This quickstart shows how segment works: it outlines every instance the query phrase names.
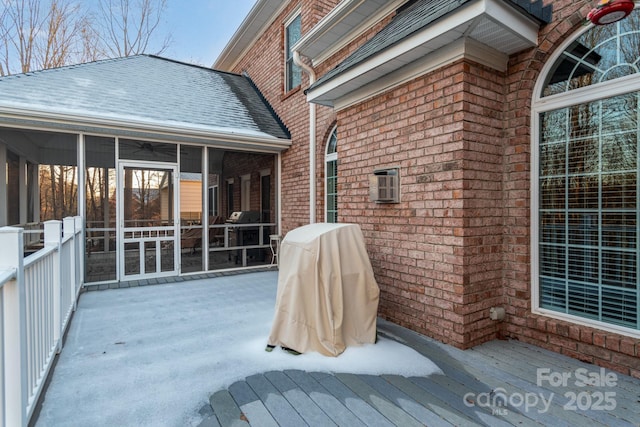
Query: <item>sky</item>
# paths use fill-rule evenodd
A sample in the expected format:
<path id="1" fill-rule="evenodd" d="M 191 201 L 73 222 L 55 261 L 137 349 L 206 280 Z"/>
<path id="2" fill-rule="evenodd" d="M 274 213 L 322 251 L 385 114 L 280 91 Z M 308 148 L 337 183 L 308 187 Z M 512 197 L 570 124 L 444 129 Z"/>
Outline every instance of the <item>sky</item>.
<path id="1" fill-rule="evenodd" d="M 434 363 L 411 348 L 380 335 L 377 344 L 349 347 L 339 357 L 326 357 L 314 352 L 293 356 L 278 347 L 268 354 L 265 349 L 274 316 L 278 275 L 277 270 L 226 276 L 161 285 L 83 293 L 69 328 L 67 338 L 53 373 L 36 427 L 79 426 L 157 426 L 164 425 L 197 426 L 203 418 L 199 410 L 206 405 L 211 394 L 251 375 L 276 370 L 295 369 L 317 372 L 347 372 L 357 374 L 388 374 L 408 376 L 424 376 L 442 372 Z"/>
<path id="2" fill-rule="evenodd" d="M 168 0 L 161 31 L 163 36 L 170 32 L 173 41 L 167 50 L 160 55 L 168 58 L 211 67 L 220 53 L 254 5 L 257 0 Z"/>

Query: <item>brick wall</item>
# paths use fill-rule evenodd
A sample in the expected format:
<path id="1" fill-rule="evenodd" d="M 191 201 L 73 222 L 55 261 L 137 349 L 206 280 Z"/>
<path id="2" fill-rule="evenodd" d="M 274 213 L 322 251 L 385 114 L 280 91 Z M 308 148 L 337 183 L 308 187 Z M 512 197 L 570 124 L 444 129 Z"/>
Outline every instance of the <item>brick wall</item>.
<path id="1" fill-rule="evenodd" d="M 480 66 L 460 61 L 358 105 L 339 112 L 339 215 L 341 221 L 361 223 L 381 291 L 380 313 L 383 317 L 443 341 L 465 348 L 496 337 L 499 327 L 487 318 L 489 307 L 500 304 L 502 293 L 502 156 L 504 76 Z M 379 204 L 369 201 L 367 178 L 375 168 L 400 167 L 401 185 L 401 204 Z"/>

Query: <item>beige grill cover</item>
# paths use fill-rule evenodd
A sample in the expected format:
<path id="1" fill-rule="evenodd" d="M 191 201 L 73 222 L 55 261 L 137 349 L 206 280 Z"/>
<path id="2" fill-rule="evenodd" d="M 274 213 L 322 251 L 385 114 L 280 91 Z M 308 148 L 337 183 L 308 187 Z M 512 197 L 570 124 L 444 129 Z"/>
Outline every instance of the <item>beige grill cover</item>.
<path id="1" fill-rule="evenodd" d="M 279 258 L 279 275 L 274 319 L 268 345 L 287 347 L 302 353 L 313 351 L 329 356 L 339 356 L 347 346 L 376 342 L 376 325 L 379 291 L 366 250 L 361 229 L 357 224 L 335 224 L 321 223 L 300 227 L 289 232 L 281 243 Z"/>

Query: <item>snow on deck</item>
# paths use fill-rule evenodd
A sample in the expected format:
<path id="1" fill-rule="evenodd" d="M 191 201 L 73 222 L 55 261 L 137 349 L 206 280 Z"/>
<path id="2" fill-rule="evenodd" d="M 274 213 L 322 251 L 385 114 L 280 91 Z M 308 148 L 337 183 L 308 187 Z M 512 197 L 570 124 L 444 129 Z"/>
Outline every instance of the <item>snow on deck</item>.
<path id="1" fill-rule="evenodd" d="M 382 336 L 377 344 L 349 348 L 337 358 L 324 357 L 318 354 L 291 355 L 278 349 L 270 353 L 264 351 L 274 312 L 277 283 L 277 271 L 269 271 L 195 280 L 162 285 L 89 292 L 82 295 L 35 426 L 198 425 L 203 419 L 199 412 L 213 393 L 251 375 L 276 370 L 294 369 L 306 371 L 380 375 L 426 376 L 440 371 L 431 361 L 414 350 Z"/>

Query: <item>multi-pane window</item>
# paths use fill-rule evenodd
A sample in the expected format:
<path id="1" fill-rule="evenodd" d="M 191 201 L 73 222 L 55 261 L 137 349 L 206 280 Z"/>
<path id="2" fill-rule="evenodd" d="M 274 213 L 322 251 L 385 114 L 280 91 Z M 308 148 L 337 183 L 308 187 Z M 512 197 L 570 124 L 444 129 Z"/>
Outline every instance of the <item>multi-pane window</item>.
<path id="1" fill-rule="evenodd" d="M 299 14 L 285 24 L 285 92 L 288 92 L 301 84 L 301 70 L 299 66 L 294 63 L 292 46 L 301 38 L 301 15 Z"/>
<path id="2" fill-rule="evenodd" d="M 639 12 L 635 11 L 628 19 L 612 25 L 592 28 L 583 34 L 563 52 L 552 68 L 541 94 L 541 100 L 554 95 L 551 109 L 539 101 L 538 181 L 534 184 L 538 197 L 537 228 L 537 254 L 538 304 L 539 308 L 618 326 L 640 330 L 640 303 L 638 233 L 640 211 L 638 207 L 638 140 L 640 136 L 640 85 L 640 39 Z M 597 85 L 603 90 L 583 91 L 577 96 L 571 93 L 574 89 Z M 625 77 L 627 83 L 622 85 L 614 80 Z"/>
<path id="3" fill-rule="evenodd" d="M 338 223 L 337 215 L 338 213 L 337 202 L 337 177 L 338 173 L 337 169 L 338 165 L 337 158 L 337 128 L 334 128 L 328 141 L 325 159 L 326 195 L 326 200 L 325 204 L 326 210 L 326 222 L 331 223 Z"/>

